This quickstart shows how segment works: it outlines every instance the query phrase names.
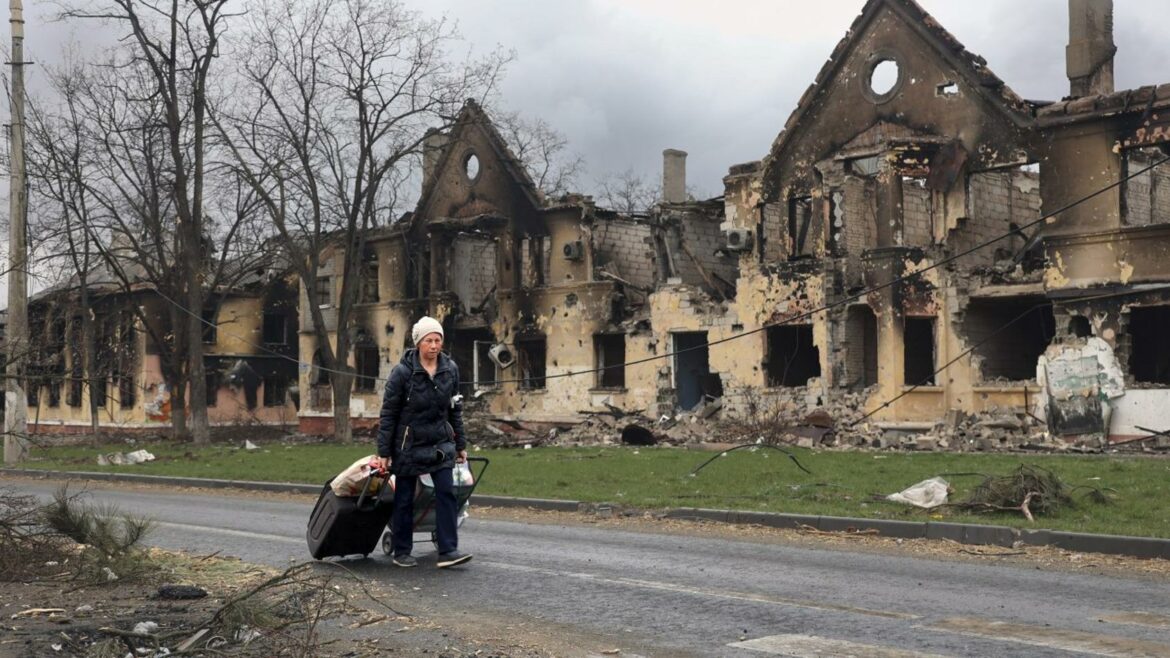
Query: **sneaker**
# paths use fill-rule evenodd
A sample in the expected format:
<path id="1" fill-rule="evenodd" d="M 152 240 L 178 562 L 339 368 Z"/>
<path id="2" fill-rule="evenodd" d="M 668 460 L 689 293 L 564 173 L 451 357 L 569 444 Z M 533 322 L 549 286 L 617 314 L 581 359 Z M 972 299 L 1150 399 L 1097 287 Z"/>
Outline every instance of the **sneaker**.
<path id="1" fill-rule="evenodd" d="M 456 550 L 449 552 L 440 554 L 438 557 L 437 568 L 446 568 L 463 564 L 468 562 L 472 559 L 472 555 L 463 553 Z"/>
<path id="2" fill-rule="evenodd" d="M 392 559 L 393 564 L 400 567 L 412 567 L 417 566 L 417 561 L 411 554 L 405 554 L 403 555 L 395 555 Z"/>

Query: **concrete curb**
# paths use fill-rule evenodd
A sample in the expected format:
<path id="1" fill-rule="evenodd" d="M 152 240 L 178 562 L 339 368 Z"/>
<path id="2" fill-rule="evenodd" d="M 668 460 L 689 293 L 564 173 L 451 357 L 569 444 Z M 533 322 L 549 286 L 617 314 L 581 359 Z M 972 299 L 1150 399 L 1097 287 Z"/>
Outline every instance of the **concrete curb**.
<path id="1" fill-rule="evenodd" d="M 852 533 L 870 531 L 886 537 L 914 539 L 945 539 L 968 545 L 992 545 L 1006 548 L 1021 544 L 1031 546 L 1050 546 L 1073 551 L 1120 555 L 1149 559 L 1170 559 L 1170 539 L 1109 535 L 1098 535 L 1041 529 L 1018 529 L 1004 526 L 853 518 L 698 508 L 673 508 L 665 511 L 663 518 L 686 520 L 699 520 L 735 524 L 754 524 L 769 527 L 791 529 L 810 527 L 823 532 Z M 324 485 L 244 481 L 115 473 L 50 471 L 30 469 L 0 469 L 0 474 L 41 479 L 75 479 L 220 489 L 229 488 L 285 493 L 318 494 Z M 483 495 L 473 494 L 472 501 L 479 505 L 507 508 L 526 508 L 549 511 L 578 512 L 611 515 L 619 506 L 575 501 Z"/>

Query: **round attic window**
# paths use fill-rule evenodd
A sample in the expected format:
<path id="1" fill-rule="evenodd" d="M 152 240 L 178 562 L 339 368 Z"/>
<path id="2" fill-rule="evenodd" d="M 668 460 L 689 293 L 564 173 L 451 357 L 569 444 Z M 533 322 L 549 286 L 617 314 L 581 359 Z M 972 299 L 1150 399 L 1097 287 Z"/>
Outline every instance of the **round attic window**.
<path id="1" fill-rule="evenodd" d="M 904 78 L 898 58 L 891 52 L 886 51 L 874 53 L 869 59 L 865 75 L 861 79 L 861 87 L 864 96 L 872 102 L 877 103 L 883 103 L 893 98 L 901 87 Z"/>
<path id="2" fill-rule="evenodd" d="M 877 62 L 871 72 L 869 82 L 871 91 L 878 96 L 882 96 L 891 92 L 898 81 L 899 73 L 899 67 L 896 61 L 892 59 L 884 59 Z"/>
<path id="3" fill-rule="evenodd" d="M 466 177 L 470 180 L 475 180 L 480 172 L 480 163 L 478 157 L 473 153 L 469 153 L 466 158 L 464 164 Z"/>

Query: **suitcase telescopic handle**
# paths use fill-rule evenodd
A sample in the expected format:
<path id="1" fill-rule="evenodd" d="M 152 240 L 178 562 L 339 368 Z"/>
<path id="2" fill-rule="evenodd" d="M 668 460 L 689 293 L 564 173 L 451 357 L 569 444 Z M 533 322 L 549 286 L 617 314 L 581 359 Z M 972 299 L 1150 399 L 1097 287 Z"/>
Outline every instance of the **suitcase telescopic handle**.
<path id="1" fill-rule="evenodd" d="M 366 509 L 362 506 L 369 494 L 375 477 L 379 477 L 386 478 L 387 472 L 381 469 L 371 469 L 370 473 L 365 480 L 361 493 L 356 504 L 358 510 Z M 381 497 L 379 496 L 374 498 L 373 504 L 368 509 L 375 509 L 381 501 Z M 389 485 L 383 482 L 384 487 Z"/>

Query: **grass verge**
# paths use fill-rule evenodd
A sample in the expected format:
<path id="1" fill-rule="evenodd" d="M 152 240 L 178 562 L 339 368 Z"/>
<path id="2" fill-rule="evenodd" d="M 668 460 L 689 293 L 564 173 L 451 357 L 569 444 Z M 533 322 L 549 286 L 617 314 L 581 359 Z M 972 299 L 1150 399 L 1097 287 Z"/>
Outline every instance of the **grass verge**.
<path id="1" fill-rule="evenodd" d="M 929 520 L 1006 525 L 1105 534 L 1170 537 L 1170 459 L 1149 456 L 834 452 L 793 449 L 793 453 L 813 474 L 803 473 L 786 455 L 770 450 L 739 450 L 716 460 L 691 477 L 690 473 L 713 454 L 674 448 L 591 447 L 476 450 L 471 454 L 490 458 L 491 465 L 476 491 L 483 494 L 603 502 L 639 508 L 698 507 L 921 521 Z M 199 446 L 163 442 L 136 445 L 156 455 L 155 461 L 129 466 L 97 466 L 96 455 L 126 449 L 126 445 L 41 447 L 25 467 L 54 470 L 126 472 L 157 475 L 286 482 L 322 483 L 372 449 L 368 444 L 287 444 L 267 441 L 254 451 L 221 444 Z M 942 476 L 952 485 L 951 501 L 964 501 L 986 476 L 1006 476 L 1022 465 L 1044 468 L 1056 475 L 1071 492 L 1073 503 L 1030 523 L 1019 511 L 976 513 L 954 507 L 926 511 L 873 498 L 901 490 L 929 477 Z M 1091 501 L 1091 490 L 1105 491 L 1109 502 Z"/>

